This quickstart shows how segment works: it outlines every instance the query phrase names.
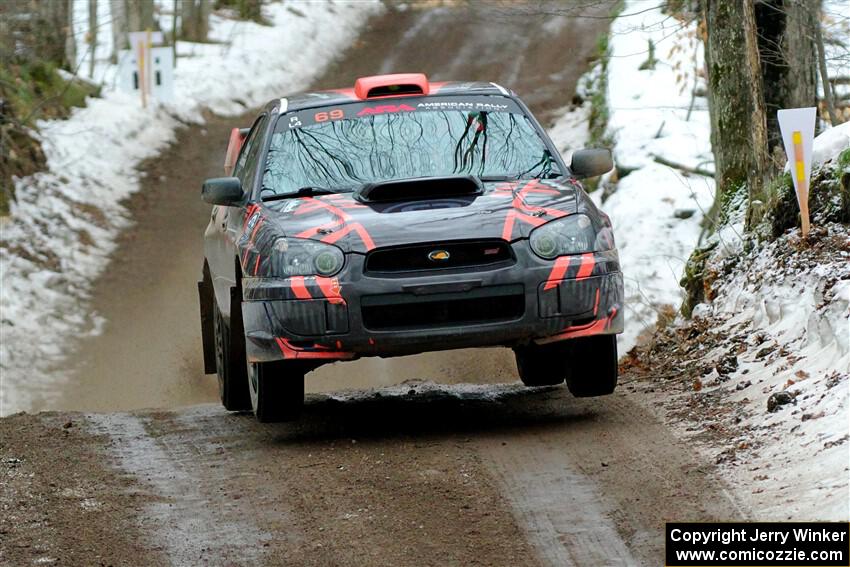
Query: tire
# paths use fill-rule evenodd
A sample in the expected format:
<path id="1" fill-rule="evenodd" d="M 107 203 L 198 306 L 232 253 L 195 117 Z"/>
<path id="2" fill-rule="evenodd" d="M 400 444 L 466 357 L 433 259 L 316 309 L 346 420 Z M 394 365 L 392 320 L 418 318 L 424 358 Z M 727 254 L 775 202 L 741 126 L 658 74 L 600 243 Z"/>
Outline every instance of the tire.
<path id="1" fill-rule="evenodd" d="M 248 364 L 248 388 L 252 409 L 258 421 L 264 423 L 278 422 L 295 420 L 300 414 L 303 408 L 305 389 L 305 371 L 301 365 L 288 361 L 274 361 L 276 362 L 254 363 Z"/>
<path id="2" fill-rule="evenodd" d="M 574 354 L 571 361 L 571 370 L 566 380 L 568 388 L 575 397 L 592 397 L 612 394 L 617 386 L 618 376 L 618 363 L 616 335 L 598 335 L 569 340 Z"/>
<path id="3" fill-rule="evenodd" d="M 230 411 L 243 411 L 251 409 L 250 398 L 248 394 L 248 380 L 246 370 L 244 348 L 244 340 L 241 327 L 241 311 L 237 308 L 237 317 L 231 317 L 231 322 L 236 323 L 239 329 L 232 329 L 225 321 L 214 298 L 214 313 L 213 317 L 216 370 L 218 381 L 220 398 L 223 406 Z"/>
<path id="4" fill-rule="evenodd" d="M 562 384 L 567 377 L 570 369 L 569 364 L 570 355 L 568 346 L 561 342 L 545 345 L 528 344 L 514 349 L 519 376 L 524 385 L 531 387 L 550 386 Z"/>

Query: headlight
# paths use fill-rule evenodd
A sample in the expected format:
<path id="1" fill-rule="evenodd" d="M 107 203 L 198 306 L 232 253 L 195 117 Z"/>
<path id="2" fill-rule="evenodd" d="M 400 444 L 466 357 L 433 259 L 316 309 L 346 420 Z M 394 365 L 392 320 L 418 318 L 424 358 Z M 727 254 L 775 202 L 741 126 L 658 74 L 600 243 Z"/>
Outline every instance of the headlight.
<path id="1" fill-rule="evenodd" d="M 271 254 L 272 274 L 283 277 L 316 275 L 323 276 L 332 276 L 339 272 L 344 263 L 344 256 L 341 250 L 335 246 L 306 239 L 286 238 L 280 238 L 275 241 Z"/>
<path id="2" fill-rule="evenodd" d="M 547 223 L 531 231 L 529 242 L 534 253 L 543 258 L 550 260 L 563 255 L 578 254 L 595 251 L 596 234 L 589 217 L 583 214 L 576 214 Z"/>

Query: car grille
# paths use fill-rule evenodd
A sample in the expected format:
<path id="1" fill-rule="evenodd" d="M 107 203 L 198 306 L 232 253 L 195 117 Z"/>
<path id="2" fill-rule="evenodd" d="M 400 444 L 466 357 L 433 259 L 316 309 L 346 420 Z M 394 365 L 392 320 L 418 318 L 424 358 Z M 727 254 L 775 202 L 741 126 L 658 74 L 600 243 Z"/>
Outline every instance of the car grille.
<path id="1" fill-rule="evenodd" d="M 421 244 L 375 250 L 368 254 L 365 265 L 365 273 L 389 274 L 396 273 L 504 265 L 513 264 L 514 258 L 509 244 L 502 240 L 485 240 L 483 241 L 459 241 L 444 243 Z M 447 257 L 441 260 L 431 259 L 429 255 L 443 251 Z"/>
<path id="2" fill-rule="evenodd" d="M 465 292 L 444 293 L 422 296 L 411 294 L 393 294 L 362 297 L 361 302 L 361 312 L 364 327 L 371 330 L 397 330 L 448 327 L 509 321 L 521 318 L 525 311 L 525 298 L 524 287 L 520 284 L 480 288 Z"/>

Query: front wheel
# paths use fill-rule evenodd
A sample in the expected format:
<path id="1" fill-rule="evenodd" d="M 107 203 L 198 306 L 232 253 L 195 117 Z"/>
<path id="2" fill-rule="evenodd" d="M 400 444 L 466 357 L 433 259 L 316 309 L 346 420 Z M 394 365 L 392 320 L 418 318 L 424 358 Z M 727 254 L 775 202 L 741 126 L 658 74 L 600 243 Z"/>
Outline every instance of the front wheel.
<path id="1" fill-rule="evenodd" d="M 529 344 L 514 348 L 515 357 L 519 376 L 524 385 L 531 387 L 550 386 L 562 384 L 569 373 L 569 359 L 570 355 L 568 346 L 561 342 L 544 345 Z"/>
<path id="2" fill-rule="evenodd" d="M 248 363 L 248 383 L 252 409 L 258 421 L 265 423 L 273 422 L 290 421 L 296 419 L 300 414 L 303 407 L 305 391 L 305 373 L 303 367 L 290 361 L 276 361 L 261 363 Z"/>
<path id="3" fill-rule="evenodd" d="M 618 381 L 618 363 L 616 335 L 598 335 L 569 340 L 573 354 L 571 362 L 571 371 L 566 379 L 568 388 L 575 397 L 591 397 L 607 395 L 613 393 Z"/>

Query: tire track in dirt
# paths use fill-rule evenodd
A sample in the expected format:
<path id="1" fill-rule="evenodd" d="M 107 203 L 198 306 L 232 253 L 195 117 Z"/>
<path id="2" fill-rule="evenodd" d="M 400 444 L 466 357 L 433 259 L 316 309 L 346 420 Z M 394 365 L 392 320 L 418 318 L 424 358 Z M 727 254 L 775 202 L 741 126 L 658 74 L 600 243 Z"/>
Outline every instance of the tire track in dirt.
<path id="1" fill-rule="evenodd" d="M 375 420 L 363 419 L 359 425 L 342 423 L 333 417 L 339 402 L 326 397 L 311 397 L 307 420 L 296 425 L 261 425 L 250 416 L 229 414 L 212 405 L 174 413 L 92 415 L 96 432 L 109 431 L 118 467 L 134 476 L 149 500 L 137 519 L 152 548 L 159 548 L 172 564 L 247 564 L 324 566 L 373 565 L 493 566 L 536 565 L 534 554 L 497 489 L 466 442 L 451 435 L 380 435 Z M 366 407 L 354 400 L 346 416 L 360 420 Z"/>

